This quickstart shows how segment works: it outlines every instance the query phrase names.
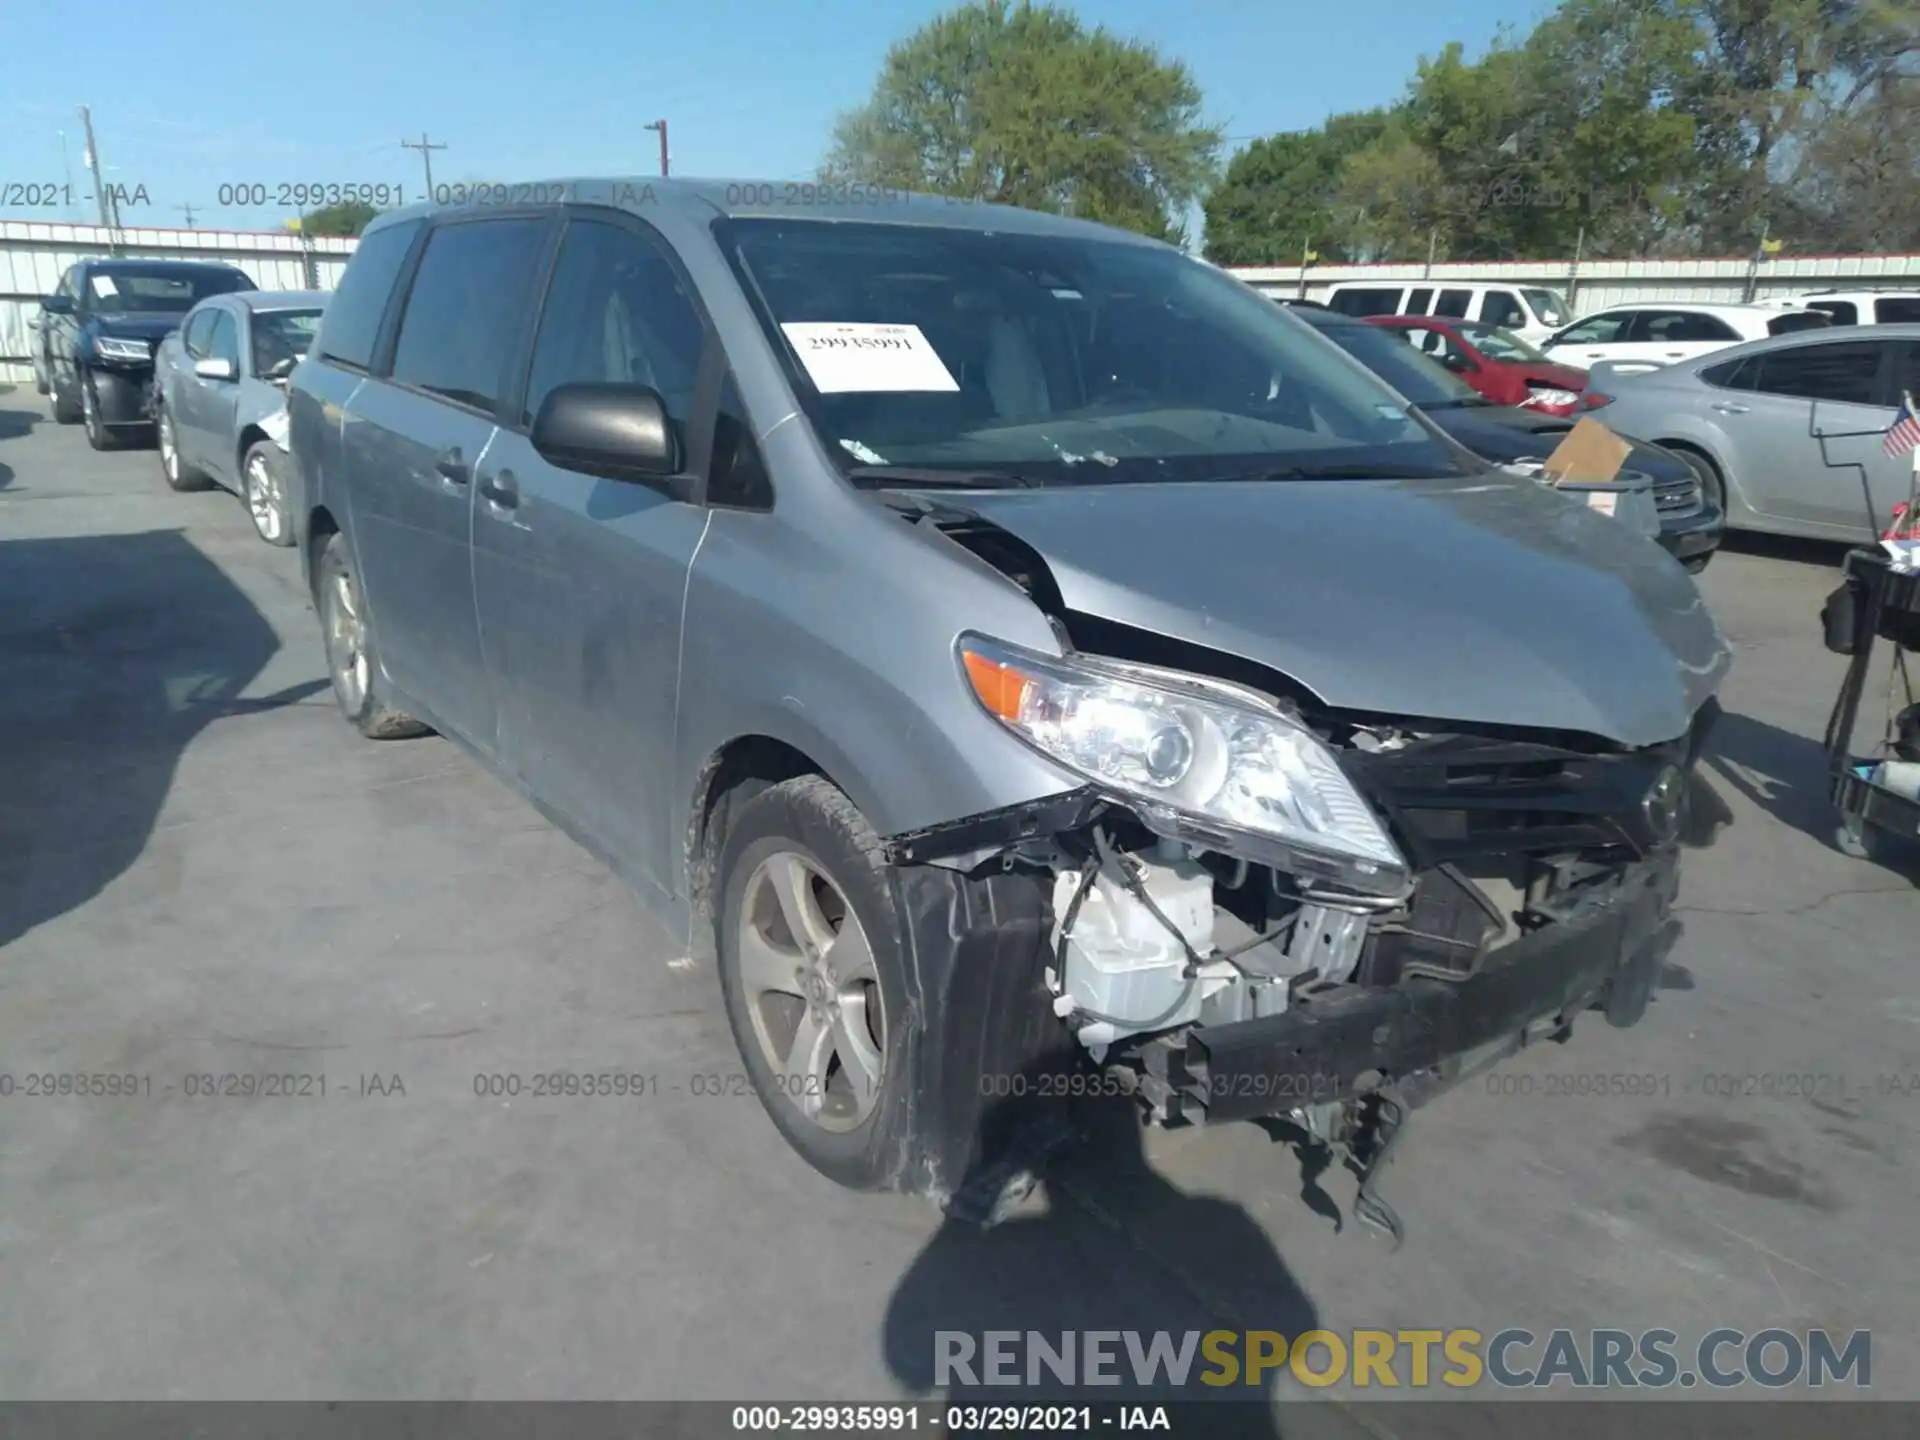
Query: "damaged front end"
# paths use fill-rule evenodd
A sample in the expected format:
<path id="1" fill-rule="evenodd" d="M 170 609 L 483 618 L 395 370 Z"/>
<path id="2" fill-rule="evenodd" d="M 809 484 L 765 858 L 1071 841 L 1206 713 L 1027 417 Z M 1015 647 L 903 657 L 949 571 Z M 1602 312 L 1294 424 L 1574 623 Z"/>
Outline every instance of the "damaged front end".
<path id="1" fill-rule="evenodd" d="M 1580 1012 L 1598 1006 L 1619 1026 L 1639 1020 L 1680 925 L 1673 917 L 1678 845 L 1693 764 L 1719 706 L 1708 698 L 1681 737 L 1639 748 L 1581 735 L 1356 715 L 1257 687 L 1224 656 L 1231 679 L 1114 656 L 1128 632 L 1051 608 L 1065 658 L 1018 653 L 975 636 L 961 639 L 961 664 L 981 703 L 1021 737 L 1089 782 L 1061 796 L 890 838 L 886 857 L 895 866 L 1030 880 L 1040 916 L 1023 920 L 1043 953 L 1038 1002 L 1109 1085 L 1134 1097 L 1148 1122 L 1171 1127 L 1279 1116 L 1345 1157 L 1362 1178 L 1359 1214 L 1398 1235 L 1398 1223 L 1371 1186 L 1406 1114 L 1444 1087 L 1540 1038 L 1564 1039 Z M 1075 628 L 1105 642 L 1097 656 L 1072 645 Z"/>

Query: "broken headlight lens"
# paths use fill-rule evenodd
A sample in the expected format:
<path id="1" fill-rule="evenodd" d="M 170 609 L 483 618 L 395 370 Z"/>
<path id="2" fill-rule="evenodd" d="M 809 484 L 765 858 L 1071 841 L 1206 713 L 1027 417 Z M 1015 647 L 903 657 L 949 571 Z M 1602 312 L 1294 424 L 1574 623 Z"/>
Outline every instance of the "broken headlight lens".
<path id="1" fill-rule="evenodd" d="M 1053 760 L 1127 799 L 1144 822 L 1159 833 L 1269 864 L 1283 871 L 1373 894 L 1398 895 L 1408 883 L 1407 863 L 1324 741 L 1253 692 L 1198 676 L 1093 657 L 1049 657 L 975 636 L 960 640 L 962 667 L 980 703 L 1018 736 Z"/>

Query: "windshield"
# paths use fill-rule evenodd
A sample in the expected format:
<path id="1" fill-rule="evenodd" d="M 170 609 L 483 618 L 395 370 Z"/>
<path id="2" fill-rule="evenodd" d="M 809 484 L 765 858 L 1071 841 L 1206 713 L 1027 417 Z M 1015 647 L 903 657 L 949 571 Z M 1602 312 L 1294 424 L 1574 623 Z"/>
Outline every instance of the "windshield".
<path id="1" fill-rule="evenodd" d="M 280 311 L 255 311 L 252 318 L 253 373 L 269 380 L 289 373 L 310 346 L 317 330 L 322 312 L 318 309 Z"/>
<path id="2" fill-rule="evenodd" d="M 1555 327 L 1564 325 L 1573 318 L 1565 303 L 1556 291 L 1540 288 L 1525 288 L 1521 293 L 1543 324 Z"/>
<path id="3" fill-rule="evenodd" d="M 1422 408 L 1486 403 L 1476 390 L 1445 367 L 1413 347 L 1403 331 L 1350 320 L 1324 321 L 1316 328 L 1414 404 Z"/>
<path id="4" fill-rule="evenodd" d="M 1544 353 L 1508 330 L 1483 324 L 1462 324 L 1458 328 L 1463 338 L 1486 355 L 1503 362 L 1540 363 L 1548 360 Z"/>
<path id="5" fill-rule="evenodd" d="M 759 299 L 769 337 L 784 357 L 810 421 L 856 480 L 861 466 L 1006 473 L 1033 485 L 1287 475 L 1294 478 L 1461 474 L 1459 457 L 1368 376 L 1346 364 L 1291 314 L 1212 268 L 1167 248 L 1131 242 L 990 232 L 939 226 L 755 219 L 722 225 L 744 285 Z"/>
<path id="6" fill-rule="evenodd" d="M 216 269 L 193 270 L 117 267 L 88 271 L 88 304 L 94 311 L 108 313 L 182 313 L 209 296 L 253 289 L 253 283 L 241 272 Z"/>

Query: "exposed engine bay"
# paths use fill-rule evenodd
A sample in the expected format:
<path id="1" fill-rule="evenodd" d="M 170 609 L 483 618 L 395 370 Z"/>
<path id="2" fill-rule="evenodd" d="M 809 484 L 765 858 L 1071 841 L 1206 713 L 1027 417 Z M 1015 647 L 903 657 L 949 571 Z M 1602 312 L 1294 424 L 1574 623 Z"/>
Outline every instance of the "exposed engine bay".
<path id="1" fill-rule="evenodd" d="M 1324 857 L 1236 843 L 1230 826 L 1210 827 L 1141 799 L 1140 786 L 1092 784 L 1065 797 L 892 839 L 895 861 L 1031 873 L 1050 899 L 1046 999 L 1093 1065 L 1136 1099 L 1149 1122 L 1171 1127 L 1279 1115 L 1345 1156 L 1363 1176 L 1360 1216 L 1398 1235 L 1398 1223 L 1369 1187 L 1405 1117 L 1423 1098 L 1538 1038 L 1565 1038 L 1577 1012 L 1599 1005 L 1618 1026 L 1639 1019 L 1678 927 L 1670 914 L 1689 773 L 1718 702 L 1702 705 L 1688 734 L 1665 744 L 1633 748 L 1585 734 L 1516 731 L 1338 712 L 1237 660 L 1065 608 L 1040 558 L 1004 531 L 960 517 L 941 530 L 1020 585 L 1051 617 L 1063 650 L 1084 668 L 1192 676 L 1201 696 L 1217 678 L 1222 698 L 1257 704 L 1305 734 L 1390 837 L 1391 865 L 1323 863 Z M 1169 764 L 1200 765 L 1207 744 L 1190 736 L 1168 745 Z M 1030 712 L 1077 703 L 1065 679 L 1062 695 L 1026 691 Z M 952 513 L 911 499 L 918 520 Z M 1162 737 L 1150 736 L 1141 751 L 1150 770 Z M 991 702 L 999 676 L 975 673 Z"/>

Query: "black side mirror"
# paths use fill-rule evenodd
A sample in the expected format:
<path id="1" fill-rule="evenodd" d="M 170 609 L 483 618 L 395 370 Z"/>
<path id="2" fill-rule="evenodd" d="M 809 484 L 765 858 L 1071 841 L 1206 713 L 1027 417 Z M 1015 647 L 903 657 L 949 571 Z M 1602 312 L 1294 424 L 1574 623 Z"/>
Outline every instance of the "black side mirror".
<path id="1" fill-rule="evenodd" d="M 63 295 L 48 295 L 41 298 L 41 307 L 44 312 L 51 315 L 71 315 L 74 311 L 74 303 L 70 297 Z"/>
<path id="2" fill-rule="evenodd" d="M 646 484 L 685 500 L 682 486 L 672 484 L 684 467 L 683 446 L 661 396 L 651 388 L 631 384 L 596 382 L 561 385 L 547 395 L 534 421 L 530 436 L 532 446 L 543 458 L 562 468 L 615 480 Z"/>

